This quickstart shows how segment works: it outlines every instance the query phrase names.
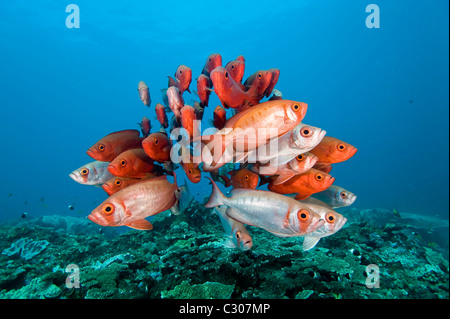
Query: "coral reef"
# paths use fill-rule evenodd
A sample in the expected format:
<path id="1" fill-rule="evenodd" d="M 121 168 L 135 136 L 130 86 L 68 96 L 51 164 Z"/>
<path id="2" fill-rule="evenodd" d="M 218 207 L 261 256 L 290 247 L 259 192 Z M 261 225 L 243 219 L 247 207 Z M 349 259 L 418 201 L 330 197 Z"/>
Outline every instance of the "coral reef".
<path id="1" fill-rule="evenodd" d="M 155 216 L 151 222 L 156 226 L 150 231 L 124 230 L 120 228 L 102 228 L 102 232 L 84 219 L 68 218 L 57 216 L 16 221 L 0 226 L 0 250 L 11 253 L 0 255 L 0 298 L 152 298 L 156 299 L 165 298 L 288 298 L 292 299 L 343 298 L 373 299 L 390 298 L 449 298 L 449 276 L 448 245 L 425 238 L 417 227 L 392 221 L 382 224 L 380 215 L 390 213 L 383 210 L 363 211 L 353 208 L 341 212 L 350 218 L 348 224 L 336 234 L 325 238 L 311 251 L 302 251 L 302 238 L 278 238 L 260 229 L 248 227 L 253 239 L 253 247 L 247 251 L 227 248 L 222 244 L 224 237 L 219 219 L 199 203 L 195 202 L 184 214 L 176 216 L 166 212 Z M 29 243 L 49 242 L 45 249 L 27 259 L 12 254 L 12 247 L 18 247 L 25 237 Z M 79 288 L 66 288 L 66 267 L 72 263 L 79 267 Z M 379 269 L 379 288 L 368 288 L 368 265 L 376 265 Z M 429 237 L 438 229 L 426 229 Z M 377 214 L 376 223 L 371 219 Z"/>

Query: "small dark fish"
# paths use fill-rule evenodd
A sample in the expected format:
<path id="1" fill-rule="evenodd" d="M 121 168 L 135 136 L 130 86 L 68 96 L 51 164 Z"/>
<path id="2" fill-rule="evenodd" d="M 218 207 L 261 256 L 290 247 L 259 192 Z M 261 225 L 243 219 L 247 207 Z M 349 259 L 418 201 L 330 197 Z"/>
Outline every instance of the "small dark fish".
<path id="1" fill-rule="evenodd" d="M 22 219 L 27 217 L 28 213 L 27 212 L 23 212 L 21 216 Z"/>
<path id="2" fill-rule="evenodd" d="M 70 210 L 74 210 L 74 205 L 68 205 L 68 209 Z"/>
<path id="3" fill-rule="evenodd" d="M 394 208 L 393 211 L 394 216 L 396 216 L 398 218 L 402 218 L 398 210 L 399 209 Z"/>
<path id="4" fill-rule="evenodd" d="M 9 193 L 8 196 L 8 197 L 12 197 L 13 195 L 13 193 Z"/>

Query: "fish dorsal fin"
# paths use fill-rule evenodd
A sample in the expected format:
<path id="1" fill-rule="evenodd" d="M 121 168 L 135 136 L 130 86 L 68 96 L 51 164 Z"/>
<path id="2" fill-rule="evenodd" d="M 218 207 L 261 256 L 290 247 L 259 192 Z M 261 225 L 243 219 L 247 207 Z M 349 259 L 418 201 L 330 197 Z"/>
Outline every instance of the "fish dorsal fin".
<path id="1" fill-rule="evenodd" d="M 127 226 L 134 229 L 143 230 L 151 230 L 153 229 L 153 225 L 148 221 L 144 219 L 140 219 L 125 225 Z"/>
<path id="2" fill-rule="evenodd" d="M 313 248 L 319 242 L 320 238 L 321 237 L 305 237 L 303 243 L 303 247 L 302 247 L 304 251 L 307 251 Z"/>

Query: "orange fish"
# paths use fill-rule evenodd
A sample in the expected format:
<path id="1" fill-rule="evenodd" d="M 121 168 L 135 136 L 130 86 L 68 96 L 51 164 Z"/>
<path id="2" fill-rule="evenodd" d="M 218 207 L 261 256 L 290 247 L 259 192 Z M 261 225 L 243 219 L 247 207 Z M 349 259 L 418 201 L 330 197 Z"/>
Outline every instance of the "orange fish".
<path id="1" fill-rule="evenodd" d="M 199 135 L 198 128 L 199 127 L 195 127 L 197 118 L 196 117 L 195 110 L 192 106 L 188 105 L 186 105 L 180 110 L 181 116 L 181 124 L 184 129 L 188 132 L 190 139 L 192 139 L 195 130 L 197 136 Z"/>
<path id="2" fill-rule="evenodd" d="M 165 107 L 160 103 L 157 103 L 155 107 L 155 110 L 157 118 L 160 124 L 165 128 L 169 127 L 168 126 L 168 119 L 165 111 Z"/>
<path id="3" fill-rule="evenodd" d="M 167 94 L 169 106 L 170 108 L 173 112 L 177 120 L 180 119 L 181 114 L 180 111 L 181 109 L 184 105 L 184 100 L 181 93 L 179 89 L 174 86 L 172 86 L 167 89 L 166 95 Z"/>
<path id="4" fill-rule="evenodd" d="M 91 157 L 99 161 L 110 162 L 116 158 L 119 154 L 127 150 L 135 148 L 142 148 L 141 144 L 143 139 L 140 135 L 139 130 L 124 130 L 109 134 L 101 139 L 88 149 L 87 154 Z"/>
<path id="5" fill-rule="evenodd" d="M 317 165 L 326 166 L 330 164 L 339 163 L 347 160 L 353 156 L 357 152 L 357 148 L 351 145 L 336 138 L 328 136 L 325 136 L 317 146 L 313 148 L 310 152 L 318 157 Z"/>
<path id="6" fill-rule="evenodd" d="M 155 167 L 153 161 L 145 152 L 142 148 L 138 149 L 134 149 L 128 150 L 118 155 L 108 166 L 108 171 L 115 176 L 124 177 L 144 177 L 148 173 L 153 171 Z"/>
<path id="7" fill-rule="evenodd" d="M 226 123 L 224 129 L 211 135 L 205 135 L 201 137 L 202 142 L 206 144 L 213 159 L 207 159 L 201 158 L 204 163 L 203 171 L 211 171 L 217 169 L 234 158 L 220 159 L 226 154 L 231 154 L 224 151 L 231 146 L 238 152 L 249 152 L 267 143 L 271 139 L 281 136 L 292 130 L 295 126 L 299 124 L 306 114 L 307 104 L 305 103 L 288 100 L 276 100 L 262 103 L 237 114 L 229 119 Z M 198 142 L 200 138 L 196 139 L 194 137 L 194 142 Z M 266 130 L 261 130 L 262 127 Z"/>
<path id="8" fill-rule="evenodd" d="M 169 75 L 169 82 L 168 86 L 176 86 L 183 95 L 183 91 L 188 91 L 190 94 L 189 86 L 191 82 L 192 78 L 192 70 L 188 67 L 184 65 L 180 65 L 177 69 L 174 76 L 175 76 L 175 80 L 171 77 Z"/>
<path id="9" fill-rule="evenodd" d="M 151 230 L 154 226 L 144 218 L 155 215 L 168 209 L 174 205 L 176 200 L 175 191 L 178 187 L 175 181 L 172 185 L 167 179 L 166 175 L 143 181 L 129 186 L 113 194 L 95 209 L 91 213 L 88 217 L 89 220 L 102 226 L 126 226 L 140 230 Z"/>
<path id="10" fill-rule="evenodd" d="M 201 179 L 201 171 L 199 167 L 199 163 L 188 162 L 186 163 L 182 161 L 180 163 L 181 166 L 185 172 L 189 180 L 193 183 L 198 183 Z"/>
<path id="11" fill-rule="evenodd" d="M 238 60 L 234 60 L 236 61 L 232 61 L 228 62 L 225 68 L 231 76 L 235 81 L 236 83 L 241 84 L 243 76 L 244 76 L 245 68 L 245 62 L 240 61 Z M 240 85 L 241 89 L 245 90 L 243 89 L 246 88 L 242 85 Z"/>
<path id="12" fill-rule="evenodd" d="M 170 160 L 170 152 L 172 145 L 171 141 L 167 135 L 161 132 L 157 132 L 150 134 L 147 138 L 142 141 L 142 146 L 146 154 L 153 160 L 161 163 L 166 162 Z"/>
<path id="13" fill-rule="evenodd" d="M 287 181 L 281 184 L 274 185 L 272 181 L 269 182 L 268 189 L 271 191 L 282 194 L 290 194 L 297 193 L 295 199 L 300 200 L 306 199 L 311 195 L 325 190 L 334 183 L 335 178 L 321 171 L 312 168 L 306 172 L 299 175 L 293 177 Z"/>
<path id="14" fill-rule="evenodd" d="M 122 177 L 115 177 L 109 180 L 101 186 L 109 196 L 122 189 L 128 186 L 141 181 L 143 180 L 138 178 Z"/>
<path id="15" fill-rule="evenodd" d="M 209 98 L 210 95 L 212 90 L 211 87 L 212 83 L 209 77 L 203 74 L 201 74 L 197 79 L 197 95 L 199 96 L 200 100 L 200 105 L 203 107 L 208 106 Z"/>
<path id="16" fill-rule="evenodd" d="M 222 107 L 219 104 L 214 111 L 213 116 L 213 126 L 220 130 L 225 126 L 226 118 L 226 110 Z"/>
<path id="17" fill-rule="evenodd" d="M 141 130 L 143 137 L 147 137 L 149 135 L 151 128 L 151 123 L 149 119 L 145 116 L 142 119 L 141 123 L 138 123 L 138 124 L 141 128 Z"/>
<path id="18" fill-rule="evenodd" d="M 222 65 L 222 59 L 221 55 L 217 53 L 214 53 L 209 55 L 201 73 L 209 77 L 212 70 L 213 70 L 217 67 Z"/>
<path id="19" fill-rule="evenodd" d="M 225 183 L 225 187 L 233 186 L 235 188 L 239 188 L 254 189 L 258 186 L 259 176 L 253 172 L 247 169 L 241 169 L 237 170 L 233 170 L 228 172 L 231 178 L 224 175 L 221 176 Z"/>
<path id="20" fill-rule="evenodd" d="M 228 72 L 225 68 L 219 66 L 211 72 L 210 77 L 214 87 L 214 90 L 222 104 L 226 108 L 240 108 L 247 104 L 251 105 L 255 105 L 259 103 L 260 99 L 258 98 L 257 91 L 258 88 L 255 86 L 250 87 L 248 91 L 243 91 L 233 78 L 232 78 Z"/>

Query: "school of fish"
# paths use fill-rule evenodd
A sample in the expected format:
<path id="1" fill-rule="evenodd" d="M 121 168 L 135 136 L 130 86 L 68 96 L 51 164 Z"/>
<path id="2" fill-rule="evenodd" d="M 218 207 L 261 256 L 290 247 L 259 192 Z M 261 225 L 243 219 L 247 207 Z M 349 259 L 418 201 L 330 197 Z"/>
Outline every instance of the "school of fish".
<path id="1" fill-rule="evenodd" d="M 180 166 L 190 183 L 198 183 L 204 175 L 210 182 L 213 190 L 205 206 L 213 209 L 225 231 L 224 247 L 233 247 L 244 251 L 251 249 L 254 242 L 247 226 L 258 227 L 278 237 L 303 237 L 303 250 L 311 250 L 322 237 L 333 235 L 345 225 L 347 219 L 335 210 L 355 203 L 356 195 L 341 187 L 334 185 L 335 179 L 330 173 L 332 167 L 351 158 L 357 151 L 356 147 L 335 137 L 326 136 L 326 130 L 303 123 L 309 104 L 283 98 L 281 91 L 275 88 L 280 75 L 280 69 L 257 70 L 244 80 L 245 59 L 242 55 L 223 66 L 221 54 L 214 53 L 207 57 L 203 68 L 196 79 L 196 90 L 191 90 L 193 75 L 191 68 L 185 65 L 178 66 L 173 76 L 168 76 L 168 87 L 161 90 L 163 103 L 157 103 L 151 115 L 159 121 L 160 127 L 152 132 L 151 120 L 145 115 L 138 124 L 140 129 L 126 129 L 113 132 L 101 138 L 86 150 L 93 160 L 68 175 L 79 184 L 101 186 L 108 196 L 87 218 L 102 226 L 126 226 L 140 230 L 150 230 L 154 227 L 146 218 L 168 210 L 176 215 L 184 213 L 194 201 L 187 184 L 178 187 L 176 169 Z M 200 132 L 204 110 L 208 106 L 211 93 L 216 94 L 221 104 L 215 107 L 209 129 Z M 140 81 L 137 88 L 140 101 L 151 109 L 150 89 L 144 81 Z M 198 98 L 192 105 L 185 104 L 184 92 Z M 233 187 L 225 196 L 216 183 L 222 183 L 225 188 Z"/>

